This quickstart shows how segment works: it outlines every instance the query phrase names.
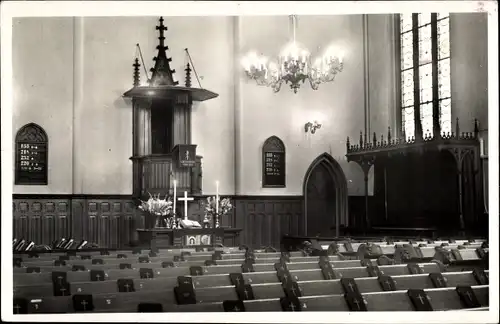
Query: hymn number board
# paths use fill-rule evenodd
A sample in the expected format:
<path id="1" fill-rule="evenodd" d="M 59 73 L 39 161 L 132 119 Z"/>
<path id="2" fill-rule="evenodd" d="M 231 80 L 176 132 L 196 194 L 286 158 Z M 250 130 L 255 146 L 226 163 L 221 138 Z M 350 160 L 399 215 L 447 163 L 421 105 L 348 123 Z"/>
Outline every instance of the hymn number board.
<path id="1" fill-rule="evenodd" d="M 15 183 L 21 185 L 47 185 L 47 152 L 48 146 L 47 137 L 45 131 L 35 124 L 29 124 L 21 128 L 16 137 L 16 164 L 15 168 L 16 172 L 16 176 Z"/>
<path id="2" fill-rule="evenodd" d="M 19 157 L 18 159 L 19 181 L 22 178 L 28 178 L 30 183 L 42 183 L 46 182 L 45 178 L 46 158 L 46 152 L 47 150 L 46 143 L 19 143 L 18 146 Z"/>
<path id="3" fill-rule="evenodd" d="M 263 187 L 286 187 L 286 176 L 285 169 L 286 161 L 285 148 L 283 142 L 279 138 L 272 136 L 264 142 L 262 156 L 263 154 L 263 164 L 262 169 L 263 175 L 263 179 L 262 183 Z"/>

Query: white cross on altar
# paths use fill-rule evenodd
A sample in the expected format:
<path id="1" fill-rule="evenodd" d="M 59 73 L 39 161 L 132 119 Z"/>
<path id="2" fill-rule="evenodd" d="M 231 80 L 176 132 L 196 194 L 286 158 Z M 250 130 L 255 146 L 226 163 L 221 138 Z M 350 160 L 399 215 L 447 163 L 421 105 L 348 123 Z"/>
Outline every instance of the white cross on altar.
<path id="1" fill-rule="evenodd" d="M 250 298 L 248 296 L 249 294 L 247 290 L 245 288 L 244 292 L 246 299 Z"/>
<path id="2" fill-rule="evenodd" d="M 467 290 L 466 294 L 468 298 L 468 299 L 472 301 L 471 293 L 468 291 Z"/>
<path id="3" fill-rule="evenodd" d="M 290 306 L 290 309 L 294 312 L 296 307 L 293 303 L 290 303 L 289 308 Z"/>
<path id="4" fill-rule="evenodd" d="M 81 303 L 81 304 L 83 307 L 84 312 L 86 309 L 86 305 L 88 304 L 84 299 Z"/>
<path id="5" fill-rule="evenodd" d="M 14 307 L 15 310 L 16 308 L 16 314 L 19 314 L 20 312 L 21 307 L 20 306 L 16 304 Z"/>
<path id="6" fill-rule="evenodd" d="M 419 294 L 417 297 L 418 300 L 419 298 L 420 303 L 423 304 L 424 304 L 423 301 L 424 297 L 423 297 Z"/>
<path id="7" fill-rule="evenodd" d="M 188 201 L 192 201 L 195 199 L 192 197 L 188 197 L 187 195 L 187 191 L 184 191 L 184 197 L 182 198 L 178 198 L 179 201 L 183 201 L 184 203 L 184 220 L 186 220 L 189 218 L 187 217 L 188 211 Z"/>

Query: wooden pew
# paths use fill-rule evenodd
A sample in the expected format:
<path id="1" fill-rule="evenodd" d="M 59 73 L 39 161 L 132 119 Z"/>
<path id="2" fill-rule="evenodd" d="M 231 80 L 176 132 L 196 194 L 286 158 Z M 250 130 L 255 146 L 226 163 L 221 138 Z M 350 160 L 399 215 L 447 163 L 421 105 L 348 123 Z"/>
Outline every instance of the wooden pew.
<path id="1" fill-rule="evenodd" d="M 187 276 L 191 274 L 189 267 L 182 266 L 170 268 L 162 268 L 161 265 L 153 264 L 135 264 L 132 269 L 111 269 L 103 267 L 96 270 L 104 270 L 104 280 L 114 280 L 122 278 L 140 278 L 140 268 L 148 268 L 152 269 L 154 277 L 163 277 L 170 276 L 174 277 L 181 276 Z M 52 270 L 39 273 L 14 273 L 14 286 L 23 286 L 37 284 L 52 283 Z M 216 274 L 227 275 L 230 273 L 242 273 L 241 265 L 233 266 L 212 266 L 202 267 L 204 275 L 209 275 Z M 68 269 L 57 268 L 53 271 L 66 272 L 67 282 L 80 282 L 91 281 L 91 271 L 72 271 Z M 244 275 L 251 278 L 259 273 L 268 272 L 275 272 L 274 264 L 255 264 L 254 268 L 256 272 L 250 273 Z M 308 263 L 289 263 L 288 267 L 292 270 L 319 269 L 318 261 Z M 348 261 L 331 261 L 332 266 L 340 268 L 351 267 L 358 267 L 362 265 L 359 260 Z M 203 280 L 203 276 L 200 276 L 200 280 Z"/>
<path id="2" fill-rule="evenodd" d="M 414 309 L 406 291 L 401 291 L 382 292 L 366 293 L 362 294 L 366 307 L 368 311 L 413 311 Z M 329 296 L 299 297 L 301 305 L 302 311 L 350 311 L 343 295 L 333 295 Z M 434 311 L 443 310 L 453 310 L 464 309 L 460 299 L 454 288 L 433 288 L 424 290 L 430 299 L 430 303 Z M 244 301 L 245 311 L 258 312 L 265 312 L 269 311 L 276 312 L 283 311 L 279 299 L 267 299 L 265 300 L 258 300 Z M 487 307 L 489 303 L 488 298 L 489 289 L 488 286 L 473 286 L 472 288 L 478 299 L 482 307 Z"/>
<path id="3" fill-rule="evenodd" d="M 64 292 L 69 294 L 86 293 L 91 294 L 118 291 L 117 280 L 131 278 L 138 289 L 154 289 L 160 287 L 170 287 L 169 285 L 175 282 L 177 276 L 182 275 L 180 271 L 176 271 L 175 275 L 168 275 L 173 273 L 168 270 L 178 270 L 175 268 L 165 268 L 162 276 L 154 270 L 154 277 L 159 276 L 157 280 L 153 279 L 137 279 L 137 277 L 130 277 L 132 271 L 128 274 L 121 272 L 115 275 L 120 278 L 99 281 L 69 282 L 69 292 Z M 52 282 L 52 275 L 43 277 L 50 282 L 49 283 L 34 285 L 18 285 L 14 287 L 14 296 L 19 297 L 34 298 L 54 295 L 54 290 Z M 320 269 L 291 270 L 290 274 L 295 281 L 322 281 L 324 277 Z M 352 267 L 350 268 L 334 268 L 335 278 L 354 278 L 371 277 L 366 267 Z M 277 278 L 275 271 L 267 271 L 269 272 L 245 274 L 244 279 L 250 284 L 276 282 Z M 384 275 L 394 276 L 400 274 L 410 274 L 409 268 L 404 265 L 380 266 Z M 419 265 L 424 273 L 436 273 L 441 270 L 437 264 L 432 263 Z M 203 276 L 195 276 L 193 282 L 194 288 L 208 286 L 199 283 L 202 282 L 211 281 Z M 210 277 L 216 280 L 224 280 L 222 276 Z M 211 286 L 217 285 L 217 283 L 212 283 Z M 159 282 L 157 287 L 154 282 Z M 138 270 L 134 275 L 138 276 Z M 161 286 L 164 284 L 168 286 Z"/>

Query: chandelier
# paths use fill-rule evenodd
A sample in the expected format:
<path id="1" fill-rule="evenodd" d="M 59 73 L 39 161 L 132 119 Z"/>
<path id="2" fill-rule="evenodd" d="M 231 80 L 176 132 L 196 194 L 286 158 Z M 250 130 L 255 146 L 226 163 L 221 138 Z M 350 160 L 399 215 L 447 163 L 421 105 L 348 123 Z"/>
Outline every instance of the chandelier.
<path id="1" fill-rule="evenodd" d="M 342 53 L 333 47 L 329 47 L 326 51 L 323 56 L 318 58 L 312 63 L 310 52 L 299 44 L 296 40 L 296 16 L 290 16 L 293 33 L 293 38 L 291 42 L 285 46 L 282 52 L 277 59 L 277 62 L 273 62 L 263 55 L 259 55 L 255 52 L 248 53 L 242 60 L 243 67 L 248 78 L 255 81 L 258 85 L 271 87 L 274 92 L 279 92 L 283 83 L 289 84 L 295 94 L 303 83 L 308 80 L 312 89 L 317 90 L 320 84 L 334 81 L 337 74 L 343 70 L 343 57 Z"/>

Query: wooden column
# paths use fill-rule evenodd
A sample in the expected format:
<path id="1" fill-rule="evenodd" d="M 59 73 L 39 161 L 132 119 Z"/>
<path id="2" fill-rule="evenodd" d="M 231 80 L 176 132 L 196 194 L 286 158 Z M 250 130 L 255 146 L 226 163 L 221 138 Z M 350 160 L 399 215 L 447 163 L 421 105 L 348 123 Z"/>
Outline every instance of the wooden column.
<path id="1" fill-rule="evenodd" d="M 152 150 L 151 147 L 151 101 L 144 99 L 135 99 L 133 105 L 133 155 L 137 156 L 150 155 Z"/>
<path id="2" fill-rule="evenodd" d="M 174 103 L 173 124 L 173 145 L 184 144 L 191 144 L 191 110 L 192 102 L 188 93 L 182 93 L 178 94 Z"/>

